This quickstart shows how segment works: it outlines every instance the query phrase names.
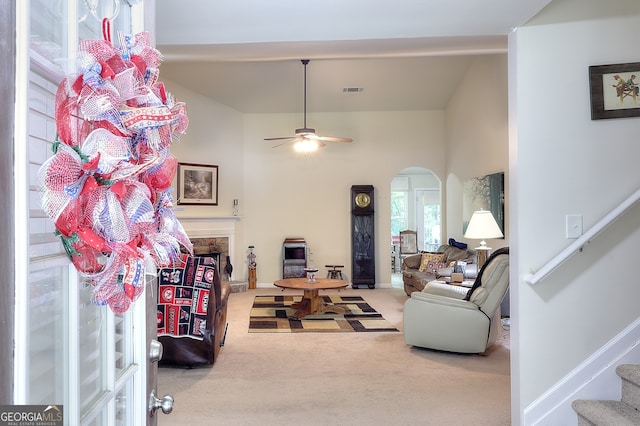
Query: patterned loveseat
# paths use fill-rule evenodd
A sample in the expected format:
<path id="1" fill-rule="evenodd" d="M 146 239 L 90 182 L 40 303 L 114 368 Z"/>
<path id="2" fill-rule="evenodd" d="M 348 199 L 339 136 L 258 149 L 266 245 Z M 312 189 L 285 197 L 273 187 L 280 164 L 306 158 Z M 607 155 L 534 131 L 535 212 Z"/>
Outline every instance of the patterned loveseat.
<path id="1" fill-rule="evenodd" d="M 449 266 L 451 262 L 460 260 L 467 262 L 465 273 L 465 279 L 473 279 L 477 276 L 476 251 L 466 248 L 462 249 L 454 246 L 445 244 L 438 247 L 435 253 L 442 254 L 442 260 L 438 263 L 441 267 L 434 270 L 430 268 L 420 271 L 420 267 L 423 259 L 423 254 L 429 254 L 427 252 L 409 256 L 404 259 L 402 263 L 402 275 L 405 293 L 409 296 L 415 291 L 422 291 L 428 282 L 441 277 L 447 277 L 451 275 L 452 270 Z"/>

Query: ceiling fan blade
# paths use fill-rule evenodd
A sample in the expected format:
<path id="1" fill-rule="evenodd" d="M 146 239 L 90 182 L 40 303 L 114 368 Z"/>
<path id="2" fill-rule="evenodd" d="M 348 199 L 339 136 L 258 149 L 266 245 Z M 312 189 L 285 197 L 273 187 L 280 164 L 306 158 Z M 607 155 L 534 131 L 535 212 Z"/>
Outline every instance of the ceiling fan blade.
<path id="1" fill-rule="evenodd" d="M 351 142 L 354 140 L 350 138 L 339 137 L 319 136 L 316 138 L 319 140 L 333 142 Z"/>
<path id="2" fill-rule="evenodd" d="M 264 138 L 265 141 L 282 140 L 290 139 L 294 139 L 298 136 L 289 136 L 287 137 L 278 137 L 268 138 Z"/>
<path id="3" fill-rule="evenodd" d="M 273 146 L 272 147 L 272 148 L 276 148 L 289 143 L 293 141 L 295 139 L 291 138 L 285 138 L 290 140 L 285 140 L 285 141 Z M 274 140 L 280 139 L 284 139 L 282 138 L 274 138 Z"/>

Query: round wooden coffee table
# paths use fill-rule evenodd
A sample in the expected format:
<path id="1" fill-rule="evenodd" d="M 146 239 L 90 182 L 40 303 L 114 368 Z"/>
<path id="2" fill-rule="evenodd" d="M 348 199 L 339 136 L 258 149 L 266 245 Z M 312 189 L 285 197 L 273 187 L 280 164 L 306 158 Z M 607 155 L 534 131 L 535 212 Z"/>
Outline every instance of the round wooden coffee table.
<path id="1" fill-rule="evenodd" d="M 342 289 L 347 287 L 347 282 L 343 280 L 320 278 L 316 278 L 314 283 L 309 283 L 307 278 L 288 278 L 275 281 L 274 286 L 284 289 L 293 289 L 304 290 L 304 294 L 302 300 L 291 305 L 296 311 L 293 316 L 299 319 L 307 315 L 328 312 L 341 313 L 345 312 L 343 307 L 332 305 L 327 305 L 319 296 L 319 290 Z"/>

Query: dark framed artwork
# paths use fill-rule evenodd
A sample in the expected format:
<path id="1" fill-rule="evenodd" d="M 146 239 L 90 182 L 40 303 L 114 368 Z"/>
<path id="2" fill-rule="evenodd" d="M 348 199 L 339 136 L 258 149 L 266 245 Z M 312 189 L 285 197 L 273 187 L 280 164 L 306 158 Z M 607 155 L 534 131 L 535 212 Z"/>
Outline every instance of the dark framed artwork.
<path id="1" fill-rule="evenodd" d="M 177 184 L 178 188 L 177 201 L 177 205 L 218 205 L 218 165 L 209 165 L 186 163 L 178 163 Z"/>
<path id="2" fill-rule="evenodd" d="M 640 62 L 632 63 L 593 66 L 589 66 L 589 73 L 591 104 L 591 120 L 601 119 L 635 117 L 640 116 L 639 84 L 640 80 Z"/>
<path id="3" fill-rule="evenodd" d="M 504 172 L 500 172 L 483 176 L 466 179 L 463 184 L 463 236 L 466 231 L 469 222 L 475 210 L 487 210 L 491 212 L 499 227 L 503 234 L 506 235 L 505 231 L 504 208 L 505 201 L 504 178 Z"/>

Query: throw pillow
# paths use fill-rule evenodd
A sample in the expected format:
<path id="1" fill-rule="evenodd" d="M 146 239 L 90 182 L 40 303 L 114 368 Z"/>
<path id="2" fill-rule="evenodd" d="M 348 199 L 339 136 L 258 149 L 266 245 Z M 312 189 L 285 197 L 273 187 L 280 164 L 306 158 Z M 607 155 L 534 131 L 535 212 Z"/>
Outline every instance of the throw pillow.
<path id="1" fill-rule="evenodd" d="M 438 264 L 444 263 L 444 258 L 445 254 L 437 252 L 423 252 L 422 254 L 421 263 L 419 269 L 420 272 L 424 272 L 426 270 L 434 270 L 438 268 Z"/>
<path id="2" fill-rule="evenodd" d="M 418 269 L 420 265 L 421 261 L 421 255 L 417 254 L 418 255 L 412 255 L 405 258 L 404 257 L 403 264 L 403 269 Z"/>

